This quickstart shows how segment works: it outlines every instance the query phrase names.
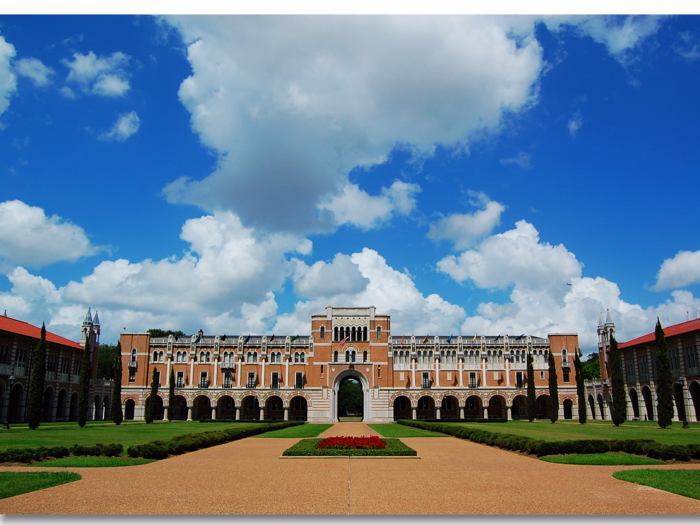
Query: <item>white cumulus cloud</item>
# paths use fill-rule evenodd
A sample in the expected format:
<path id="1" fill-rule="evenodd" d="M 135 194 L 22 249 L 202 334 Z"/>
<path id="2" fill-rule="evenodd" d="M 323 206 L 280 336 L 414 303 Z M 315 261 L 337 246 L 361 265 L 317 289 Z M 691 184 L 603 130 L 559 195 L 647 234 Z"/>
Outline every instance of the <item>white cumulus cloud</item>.
<path id="1" fill-rule="evenodd" d="M 531 161 L 531 154 L 523 152 L 519 152 L 516 157 L 501 159 L 500 162 L 502 164 L 513 164 L 518 166 L 524 169 L 528 169 L 532 168 Z"/>
<path id="2" fill-rule="evenodd" d="M 124 141 L 137 132 L 140 126 L 140 119 L 135 111 L 128 112 L 130 113 L 120 115 L 112 127 L 109 132 L 103 133 L 98 137 L 102 140 L 108 140 Z"/>
<path id="3" fill-rule="evenodd" d="M 365 290 L 369 281 L 361 273 L 357 264 L 353 262 L 350 256 L 338 252 L 330 264 L 323 261 L 318 261 L 311 266 L 306 265 L 303 261 L 295 260 L 297 266 L 293 276 L 295 292 L 298 296 L 307 298 L 328 297 L 343 293 L 348 294 L 361 292 Z"/>
<path id="4" fill-rule="evenodd" d="M 582 117 L 580 111 L 576 111 L 572 116 L 567 123 L 567 127 L 571 136 L 575 137 L 583 122 Z"/>
<path id="5" fill-rule="evenodd" d="M 436 241 L 443 240 L 453 241 L 455 249 L 460 250 L 473 246 L 477 240 L 491 233 L 500 222 L 500 217 L 505 208 L 502 204 L 491 200 L 482 192 L 469 191 L 473 205 L 478 205 L 483 208 L 471 214 L 452 214 L 431 225 L 427 237 Z"/>
<path id="6" fill-rule="evenodd" d="M 700 250 L 695 252 L 685 251 L 681 251 L 672 258 L 666 259 L 662 264 L 657 274 L 657 281 L 653 289 L 660 290 L 683 287 L 691 284 L 700 283 Z"/>
<path id="7" fill-rule="evenodd" d="M 97 57 L 91 50 L 87 55 L 75 53 L 72 60 L 62 60 L 63 64 L 70 69 L 66 81 L 78 84 L 84 93 L 112 97 L 123 96 L 130 88 L 127 72 L 123 69 L 128 65 L 129 57 L 121 52 L 115 52 L 108 56 Z"/>
<path id="8" fill-rule="evenodd" d="M 74 261 L 81 257 L 91 255 L 100 249 L 92 245 L 81 227 L 65 221 L 55 215 L 48 218 L 42 208 L 30 206 L 18 200 L 0 202 L 0 268 L 19 265 L 37 268 L 62 260 Z"/>
<path id="9" fill-rule="evenodd" d="M 15 70 L 18 75 L 28 78 L 32 81 L 34 85 L 39 87 L 48 85 L 51 81 L 50 78 L 55 72 L 53 69 L 45 65 L 39 60 L 39 59 L 33 58 L 25 58 L 15 61 Z"/>
<path id="10" fill-rule="evenodd" d="M 9 98 L 16 93 L 17 83 L 16 76 L 13 72 L 11 65 L 11 60 L 16 54 L 14 46 L 6 41 L 3 36 L 0 36 L 0 116 L 6 111 L 10 103 Z"/>

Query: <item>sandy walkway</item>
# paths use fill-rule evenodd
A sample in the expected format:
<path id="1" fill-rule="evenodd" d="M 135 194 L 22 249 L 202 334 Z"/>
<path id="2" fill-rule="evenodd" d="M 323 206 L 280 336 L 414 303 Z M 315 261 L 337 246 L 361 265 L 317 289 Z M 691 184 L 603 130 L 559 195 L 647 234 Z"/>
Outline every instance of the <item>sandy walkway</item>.
<path id="1" fill-rule="evenodd" d="M 43 491 L 0 500 L 0 513 L 7 514 L 238 514 L 513 514 L 524 513 L 547 514 L 700 514 L 700 501 L 613 479 L 612 472 L 632 467 L 595 467 L 552 464 L 498 449 L 453 438 L 402 438 L 404 442 L 417 450 L 422 459 L 413 461 L 385 459 L 313 459 L 279 460 L 281 453 L 298 440 L 269 438 L 265 439 L 246 439 L 141 466 L 100 469 L 65 469 L 82 474 L 83 480 Z M 328 430 L 328 435 L 373 435 L 371 429 L 360 423 L 341 423 Z M 0 471 L 36 471 L 40 469 L 23 467 L 6 468 Z"/>

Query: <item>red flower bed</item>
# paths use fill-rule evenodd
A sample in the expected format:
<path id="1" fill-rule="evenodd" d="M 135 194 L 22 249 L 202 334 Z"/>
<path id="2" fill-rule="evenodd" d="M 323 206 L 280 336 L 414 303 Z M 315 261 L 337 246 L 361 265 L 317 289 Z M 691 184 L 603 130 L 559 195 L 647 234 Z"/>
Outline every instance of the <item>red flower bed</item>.
<path id="1" fill-rule="evenodd" d="M 376 436 L 372 436 L 370 437 L 330 437 L 323 440 L 317 447 L 317 449 L 384 449 L 387 443 Z"/>

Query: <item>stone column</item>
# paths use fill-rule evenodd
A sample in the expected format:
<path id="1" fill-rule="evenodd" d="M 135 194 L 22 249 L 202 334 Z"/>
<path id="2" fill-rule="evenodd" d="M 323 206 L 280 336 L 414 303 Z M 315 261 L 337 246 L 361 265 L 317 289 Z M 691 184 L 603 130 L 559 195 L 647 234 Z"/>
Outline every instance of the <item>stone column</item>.
<path id="1" fill-rule="evenodd" d="M 260 420 L 263 421 L 265 419 L 264 414 L 264 408 L 262 405 L 260 408 Z"/>
<path id="2" fill-rule="evenodd" d="M 487 362 L 485 358 L 482 358 L 482 365 L 483 383 L 482 387 L 487 387 Z"/>
<path id="3" fill-rule="evenodd" d="M 460 415 L 460 419 L 464 419 L 464 412 L 465 408 L 462 406 L 460 406 L 460 412 L 459 410 Z"/>
<path id="4" fill-rule="evenodd" d="M 509 387 L 511 386 L 510 377 L 510 368 L 509 366 L 510 362 L 509 357 L 505 357 L 505 370 L 507 385 L 505 386 Z"/>
<path id="5" fill-rule="evenodd" d="M 289 407 L 285 406 L 284 409 L 284 418 L 283 416 L 284 421 L 288 421 L 288 419 Z"/>
<path id="6" fill-rule="evenodd" d="M 166 380 L 165 387 L 169 387 L 170 370 L 171 368 L 172 358 L 169 354 L 166 358 L 167 363 L 166 376 Z"/>
<path id="7" fill-rule="evenodd" d="M 235 420 L 240 420 L 241 410 L 242 410 L 242 406 L 235 407 L 235 400 L 234 402 Z"/>
<path id="8" fill-rule="evenodd" d="M 291 358 L 291 356 L 287 357 L 285 357 L 285 364 L 286 368 L 285 369 L 285 379 L 284 377 L 285 383 L 285 387 L 288 388 L 289 386 L 289 362 Z"/>
<path id="9" fill-rule="evenodd" d="M 512 420 L 512 406 L 507 406 L 507 420 L 510 421 Z"/>
<path id="10" fill-rule="evenodd" d="M 435 365 L 436 383 L 436 387 L 440 389 L 440 380 L 439 382 L 440 374 L 440 358 L 436 356 L 435 361 Z"/>
<path id="11" fill-rule="evenodd" d="M 164 415 L 163 419 L 166 421 L 168 420 L 169 408 L 166 406 L 164 409 Z"/>
<path id="12" fill-rule="evenodd" d="M 464 364 L 464 360 L 463 356 L 459 356 L 458 360 L 459 378 L 459 387 L 463 389 L 463 382 Z"/>
<path id="13" fill-rule="evenodd" d="M 412 419 L 415 420 L 417 419 L 417 415 L 416 412 L 417 410 L 415 406 L 413 406 L 412 408 L 411 406 L 412 415 Z"/>
<path id="14" fill-rule="evenodd" d="M 187 421 L 192 421 L 192 406 L 187 406 Z"/>
<path id="15" fill-rule="evenodd" d="M 483 417 L 484 419 L 488 419 L 488 405 L 482 405 Z"/>
<path id="16" fill-rule="evenodd" d="M 265 386 L 265 368 L 266 358 L 262 357 L 261 356 L 262 365 L 261 384 L 261 388 L 264 388 Z"/>
<path id="17" fill-rule="evenodd" d="M 411 361 L 412 381 L 412 388 L 416 388 L 416 365 L 415 358 L 411 356 Z"/>
<path id="18" fill-rule="evenodd" d="M 213 376 L 212 387 L 216 387 L 217 385 L 218 365 L 218 357 L 214 355 L 214 369 Z"/>
<path id="19" fill-rule="evenodd" d="M 436 405 L 436 419 L 441 419 L 441 410 L 440 405 Z"/>

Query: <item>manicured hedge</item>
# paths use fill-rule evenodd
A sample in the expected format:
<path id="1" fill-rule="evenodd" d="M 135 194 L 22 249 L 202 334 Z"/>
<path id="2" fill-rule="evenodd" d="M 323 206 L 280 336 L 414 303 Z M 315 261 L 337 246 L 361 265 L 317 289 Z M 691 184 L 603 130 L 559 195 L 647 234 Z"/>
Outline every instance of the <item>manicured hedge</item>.
<path id="1" fill-rule="evenodd" d="M 210 447 L 271 431 L 304 424 L 300 421 L 287 421 L 267 424 L 250 428 L 229 428 L 222 430 L 190 434 L 178 436 L 168 441 L 159 440 L 140 445 L 129 446 L 128 453 L 129 457 L 139 457 L 147 459 L 163 459 L 171 455 L 178 455 L 183 453 Z"/>
<path id="2" fill-rule="evenodd" d="M 466 423 L 464 422 L 473 423 L 506 423 L 508 420 L 505 418 L 469 418 L 465 419 L 453 418 L 444 418 L 440 419 L 426 419 L 414 420 L 416 421 L 432 423 Z"/>
<path id="3" fill-rule="evenodd" d="M 650 439 L 585 440 L 546 441 L 517 435 L 491 432 L 484 430 L 450 424 L 442 424 L 408 420 L 400 420 L 399 424 L 442 433 L 479 443 L 514 451 L 518 451 L 539 456 L 573 454 L 583 454 L 613 452 L 623 452 L 650 457 L 654 459 L 686 461 L 693 459 L 700 459 L 700 444 L 680 445 L 665 445 Z"/>
<path id="4" fill-rule="evenodd" d="M 0 453 L 0 463 L 10 462 L 13 463 L 31 463 L 37 461 L 41 461 L 47 458 L 61 458 L 71 456 L 117 456 L 122 452 L 123 446 L 117 442 L 110 444 L 98 444 L 89 447 L 78 445 L 77 444 L 70 448 L 63 446 L 15 449 L 8 450 Z"/>
<path id="5" fill-rule="evenodd" d="M 386 448 L 380 449 L 320 449 L 316 448 L 323 439 L 303 439 L 288 449 L 283 452 L 283 456 L 384 456 L 416 456 L 417 452 L 397 439 L 382 439 L 387 443 Z"/>

